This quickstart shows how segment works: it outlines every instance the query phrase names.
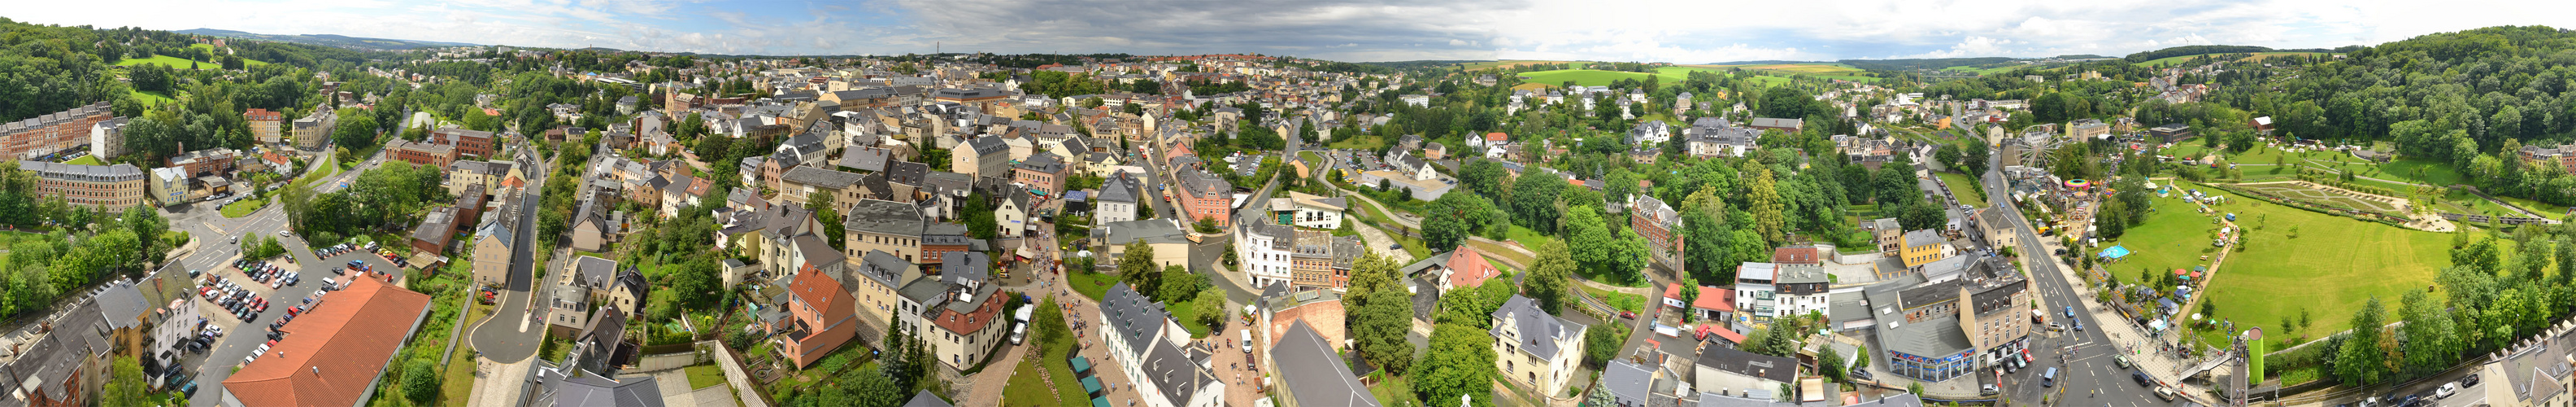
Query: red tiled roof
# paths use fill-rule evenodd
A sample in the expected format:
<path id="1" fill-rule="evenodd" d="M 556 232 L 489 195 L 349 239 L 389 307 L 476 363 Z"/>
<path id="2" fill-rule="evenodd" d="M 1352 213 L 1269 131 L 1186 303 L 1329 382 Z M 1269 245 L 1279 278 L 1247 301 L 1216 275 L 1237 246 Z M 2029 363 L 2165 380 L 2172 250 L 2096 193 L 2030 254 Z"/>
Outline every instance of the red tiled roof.
<path id="1" fill-rule="evenodd" d="M 1492 142 L 1501 142 L 1508 141 L 1508 136 L 1506 133 L 1498 132 L 1493 132 L 1485 135 L 1485 140 Z"/>
<path id="2" fill-rule="evenodd" d="M 942 307 L 931 323 L 941 328 L 962 335 L 972 335 L 989 326 L 993 326 L 999 319 L 1000 309 L 1004 306 L 1003 295 L 996 293 L 979 299 L 981 301 L 971 313 L 960 313 Z"/>
<path id="3" fill-rule="evenodd" d="M 1451 285 L 1455 287 L 1474 287 L 1479 286 L 1489 279 L 1499 274 L 1498 270 L 1479 252 L 1469 246 L 1463 245 L 1454 251 L 1446 266 L 1451 272 Z"/>
<path id="4" fill-rule="evenodd" d="M 1681 292 L 1682 286 L 1677 283 L 1669 283 L 1663 294 L 1664 298 L 1674 300 L 1677 302 L 1681 299 Z"/>
<path id="5" fill-rule="evenodd" d="M 328 295 L 323 303 L 282 329 L 290 334 L 273 348 L 272 352 L 251 363 L 223 382 L 226 391 L 246 405 L 277 406 L 332 405 L 356 405 L 420 321 L 430 301 L 429 295 L 394 287 L 372 278 L 355 278 L 339 295 Z"/>
<path id="6" fill-rule="evenodd" d="M 790 288 L 791 293 L 823 313 L 822 317 L 826 323 L 842 319 L 855 312 L 848 295 L 842 288 L 838 281 L 809 264 L 800 269 Z"/>
<path id="7" fill-rule="evenodd" d="M 1722 312 L 1734 312 L 1735 291 L 1731 289 L 1706 286 L 1698 287 L 1699 293 L 1693 304 L 1693 308 L 1714 310 Z"/>
<path id="8" fill-rule="evenodd" d="M 1702 323 L 1695 329 L 1696 333 L 1703 336 L 1713 334 L 1727 340 L 1731 343 L 1740 344 L 1744 342 L 1745 338 L 1743 334 L 1737 333 L 1723 328 L 1716 323 Z"/>

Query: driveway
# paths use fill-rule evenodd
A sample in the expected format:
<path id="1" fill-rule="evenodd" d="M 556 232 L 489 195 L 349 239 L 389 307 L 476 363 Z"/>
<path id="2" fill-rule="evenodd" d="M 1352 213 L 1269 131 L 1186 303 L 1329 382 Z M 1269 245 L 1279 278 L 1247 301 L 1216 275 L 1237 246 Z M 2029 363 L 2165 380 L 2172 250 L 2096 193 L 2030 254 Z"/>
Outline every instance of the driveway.
<path id="1" fill-rule="evenodd" d="M 501 287 L 502 299 L 492 316 L 477 324 L 472 335 L 474 349 L 492 361 L 505 364 L 517 362 L 533 356 L 542 344 L 545 326 L 532 311 L 532 296 L 535 240 L 534 229 L 540 194 L 523 192 L 503 199 L 523 199 L 526 212 L 519 219 L 521 233 L 514 234 L 517 240 L 505 287 Z M 527 191 L 541 191 L 545 177 L 531 177 Z"/>

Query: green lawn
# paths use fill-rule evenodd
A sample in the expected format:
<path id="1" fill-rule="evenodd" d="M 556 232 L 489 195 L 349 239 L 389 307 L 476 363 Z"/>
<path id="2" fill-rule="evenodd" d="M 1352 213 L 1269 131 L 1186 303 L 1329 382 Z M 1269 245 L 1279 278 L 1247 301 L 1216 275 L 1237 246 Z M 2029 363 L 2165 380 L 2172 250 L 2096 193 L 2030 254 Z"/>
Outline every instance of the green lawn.
<path id="1" fill-rule="evenodd" d="M 221 214 L 228 218 L 237 218 L 247 216 L 266 206 L 271 200 L 262 198 L 260 199 L 246 199 L 225 205 L 221 209 Z"/>
<path id="2" fill-rule="evenodd" d="M 720 367 L 712 364 L 688 366 L 684 370 L 689 382 L 689 388 L 694 389 L 704 388 L 708 386 L 727 384 L 727 379 Z"/>
<path id="3" fill-rule="evenodd" d="M 1188 303 L 1167 304 L 1167 309 L 1171 314 L 1172 319 L 1185 329 L 1191 333 L 1192 338 L 1205 338 L 1210 332 L 1210 328 L 1205 324 L 1197 323 L 1199 314 L 1197 308 Z"/>
<path id="4" fill-rule="evenodd" d="M 1066 272 L 1068 282 L 1075 291 L 1095 301 L 1105 298 L 1105 290 L 1119 282 L 1116 275 L 1104 273 Z"/>
<path id="5" fill-rule="evenodd" d="M 304 176 L 299 178 L 295 182 L 297 186 L 312 187 L 311 183 L 317 180 L 337 174 L 342 170 L 338 162 L 338 157 L 333 154 L 325 154 L 329 159 L 324 161 L 314 162 L 309 162 Z"/>
<path id="6" fill-rule="evenodd" d="M 130 95 L 135 99 L 150 105 L 158 105 L 175 102 L 175 99 L 163 92 L 148 92 L 137 90 L 129 90 Z"/>
<path id="7" fill-rule="evenodd" d="M 163 55 L 155 55 L 150 58 L 144 58 L 140 59 L 130 58 L 119 60 L 113 65 L 120 66 L 131 66 L 149 63 L 161 64 L 175 68 L 184 69 L 190 66 L 192 61 L 187 59 Z M 200 62 L 194 63 L 202 69 L 216 69 L 221 67 L 221 63 L 213 62 Z M 267 62 L 244 58 L 245 66 L 258 66 L 267 65 Z M 191 48 L 201 48 L 213 50 L 211 44 L 194 44 Z M 220 51 L 215 52 L 220 55 Z"/>
<path id="8" fill-rule="evenodd" d="M 1386 144 L 1384 138 L 1376 135 L 1362 134 L 1336 140 L 1327 144 L 1327 148 L 1338 149 L 1350 149 L 1373 150 Z"/>
<path id="9" fill-rule="evenodd" d="M 1056 341 L 1038 343 L 1028 358 L 1020 362 L 1005 386 L 1004 406 L 1090 406 L 1090 400 L 1064 357 L 1065 351 L 1071 344 L 1071 334 Z M 1094 360 L 1094 369 L 1112 368 Z M 1048 379 L 1040 376 L 1042 370 L 1055 384 L 1050 388 Z"/>
<path id="10" fill-rule="evenodd" d="M 1399 377 L 1383 376 L 1378 382 L 1379 383 L 1368 388 L 1371 395 L 1383 406 L 1419 406 L 1424 404 L 1415 399 L 1415 392 L 1407 379 Z"/>
<path id="11" fill-rule="evenodd" d="M 84 165 L 108 165 L 93 155 L 87 155 L 64 162 L 65 164 Z"/>
<path id="12" fill-rule="evenodd" d="M 2310 212 L 2248 198 L 2232 196 L 2212 210 L 2238 214 L 2238 224 L 2250 228 L 2244 250 L 2234 253 L 2212 282 L 2208 299 L 2214 302 L 2215 317 L 2236 321 L 2239 329 L 2258 326 L 2274 329 L 2282 317 L 2307 309 L 2312 313 L 2314 324 L 2300 331 L 2312 338 L 2347 328 L 2348 312 L 2374 296 L 2391 305 L 2406 290 L 2430 286 L 2437 270 L 2450 264 L 2447 255 L 2449 236 Z M 2157 266 L 2169 271 L 2175 264 L 2190 264 L 2208 245 L 2209 216 L 2197 214 L 2178 199 L 2156 198 L 2158 213 L 2123 239 L 2135 253 L 2128 262 L 2112 267 L 2132 282 L 2142 266 Z M 2212 331 L 2203 339 L 2218 340 L 2223 333 Z M 2211 188 L 2200 188 L 2207 193 L 2231 195 Z"/>
<path id="13" fill-rule="evenodd" d="M 1986 199 L 1983 195 L 1975 178 L 1963 174 L 1951 172 L 1941 172 L 1936 174 L 1958 199 L 1963 204 L 1981 208 L 1989 205 Z"/>
<path id="14" fill-rule="evenodd" d="M 1654 73 L 1625 72 L 1584 69 L 1572 69 L 1526 72 L 1518 75 L 1529 77 L 1523 82 L 1530 83 L 1552 85 L 1560 85 L 1570 80 L 1581 86 L 1606 86 L 1619 79 L 1628 79 L 1642 81 L 1649 77 L 1660 77 L 1659 83 L 1666 86 L 1678 85 L 1687 79 L 1688 72 L 1699 71 L 1723 72 L 1717 69 L 1694 67 L 1671 66 L 1656 68 Z"/>
<path id="15" fill-rule="evenodd" d="M 1633 312 L 1641 312 L 1646 302 L 1644 296 L 1635 294 L 1615 292 L 1585 285 L 1581 288 L 1590 295 L 1619 310 Z"/>

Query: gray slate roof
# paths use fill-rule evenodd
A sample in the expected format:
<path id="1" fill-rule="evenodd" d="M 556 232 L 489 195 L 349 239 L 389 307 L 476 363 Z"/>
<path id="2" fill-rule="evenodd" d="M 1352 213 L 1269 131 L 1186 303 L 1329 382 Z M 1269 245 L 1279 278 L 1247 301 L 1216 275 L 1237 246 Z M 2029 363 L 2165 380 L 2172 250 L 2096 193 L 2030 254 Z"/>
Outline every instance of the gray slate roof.
<path id="1" fill-rule="evenodd" d="M 1303 320 L 1297 320 L 1289 328 L 1280 341 L 1271 348 L 1270 355 L 1278 366 L 1275 371 L 1283 380 L 1287 393 L 1294 397 L 1296 406 L 1380 406 L 1366 387 L 1361 385 L 1332 347 Z"/>
<path id="2" fill-rule="evenodd" d="M 1553 360 L 1557 353 L 1564 350 L 1557 347 L 1556 338 L 1580 337 L 1585 327 L 1577 324 L 1569 328 L 1570 323 L 1541 310 L 1533 299 L 1515 294 L 1493 313 L 1492 317 L 1507 319 L 1514 325 L 1521 335 L 1519 348 L 1541 359 Z M 1499 325 L 1491 332 L 1499 337 L 1503 334 Z"/>
<path id="3" fill-rule="evenodd" d="M 865 199 L 855 203 L 847 216 L 844 226 L 849 231 L 908 236 L 919 236 L 924 229 L 925 221 L 915 206 L 899 202 L 870 199 Z"/>

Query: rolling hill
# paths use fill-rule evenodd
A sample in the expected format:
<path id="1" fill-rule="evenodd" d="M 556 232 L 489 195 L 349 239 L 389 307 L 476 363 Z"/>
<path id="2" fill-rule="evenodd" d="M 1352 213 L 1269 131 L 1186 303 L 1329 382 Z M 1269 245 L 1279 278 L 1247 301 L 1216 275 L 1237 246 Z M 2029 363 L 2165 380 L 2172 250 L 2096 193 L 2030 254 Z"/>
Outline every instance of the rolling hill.
<path id="1" fill-rule="evenodd" d="M 280 35 L 262 34 L 220 29 L 201 28 L 188 30 L 176 31 L 176 33 L 284 42 L 354 49 L 372 49 L 395 50 L 434 47 L 465 46 L 474 46 L 479 44 L 355 37 L 327 34 Z"/>

